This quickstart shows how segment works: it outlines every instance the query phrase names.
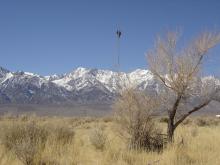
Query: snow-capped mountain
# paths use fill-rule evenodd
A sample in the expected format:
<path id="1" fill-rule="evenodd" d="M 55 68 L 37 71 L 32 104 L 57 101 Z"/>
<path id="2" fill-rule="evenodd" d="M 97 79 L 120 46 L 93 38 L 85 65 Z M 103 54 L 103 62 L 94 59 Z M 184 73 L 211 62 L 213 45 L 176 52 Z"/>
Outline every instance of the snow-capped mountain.
<path id="1" fill-rule="evenodd" d="M 135 70 L 134 72 L 128 73 L 121 72 L 119 73 L 108 70 L 89 69 L 80 67 L 67 74 L 60 75 L 42 76 L 28 72 L 19 71 L 15 72 L 10 71 L 1 67 L 0 68 L 0 103 L 33 103 L 38 104 L 61 103 L 77 103 L 104 102 L 108 102 L 113 100 L 120 90 L 130 86 L 136 87 L 143 90 L 149 88 L 155 87 L 156 82 L 153 77 L 150 71 L 146 70 Z"/>
<path id="2" fill-rule="evenodd" d="M 132 72 L 128 73 L 121 72 L 119 73 L 108 70 L 90 69 L 80 67 L 74 70 L 69 73 L 60 75 L 42 76 L 35 74 L 27 72 L 20 71 L 16 72 L 12 72 L 4 68 L 0 67 L 0 103 L 5 104 L 13 103 L 18 104 L 22 103 L 35 104 L 57 104 L 66 103 L 70 104 L 79 103 L 109 103 L 117 96 L 119 92 L 125 88 L 129 87 L 133 87 L 141 90 L 145 90 L 154 92 L 158 89 L 158 84 L 152 73 L 148 70 L 144 70 L 138 69 Z"/>

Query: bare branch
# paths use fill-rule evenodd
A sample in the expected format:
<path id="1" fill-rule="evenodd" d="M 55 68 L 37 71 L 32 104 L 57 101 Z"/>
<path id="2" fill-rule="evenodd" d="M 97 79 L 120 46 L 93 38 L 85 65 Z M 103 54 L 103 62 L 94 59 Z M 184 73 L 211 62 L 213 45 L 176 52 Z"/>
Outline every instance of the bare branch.
<path id="1" fill-rule="evenodd" d="M 200 105 L 195 107 L 187 113 L 182 116 L 175 124 L 174 126 L 175 128 L 181 123 L 190 115 L 195 112 L 198 111 L 209 104 L 211 101 L 212 100 L 209 100 L 205 102 Z"/>

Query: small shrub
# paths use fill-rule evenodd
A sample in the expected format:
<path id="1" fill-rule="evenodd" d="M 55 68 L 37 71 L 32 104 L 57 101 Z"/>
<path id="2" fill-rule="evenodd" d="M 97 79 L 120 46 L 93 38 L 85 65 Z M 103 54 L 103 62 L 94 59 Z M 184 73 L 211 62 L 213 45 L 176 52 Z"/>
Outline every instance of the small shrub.
<path id="1" fill-rule="evenodd" d="M 25 113 L 18 116 L 18 120 L 23 121 L 21 122 L 33 121 L 37 119 L 37 116 L 33 113 L 27 113 L 25 114 Z"/>
<path id="2" fill-rule="evenodd" d="M 199 117 L 201 118 L 197 118 L 195 122 L 196 122 L 197 125 L 201 127 L 210 126 L 215 126 L 219 125 L 220 121 L 219 119 L 208 117 L 204 118 L 206 117 Z"/>
<path id="3" fill-rule="evenodd" d="M 197 125 L 202 127 L 210 125 L 209 124 L 209 123 L 206 119 L 202 118 L 198 118 L 196 121 L 196 123 Z"/>
<path id="4" fill-rule="evenodd" d="M 161 134 L 161 130 L 157 127 L 156 123 L 152 116 L 152 112 L 157 106 L 157 101 L 152 98 L 148 97 L 144 94 L 133 90 L 128 90 L 121 94 L 120 99 L 116 102 L 115 107 L 116 112 L 115 119 L 119 126 L 119 132 L 123 139 L 124 138 L 128 143 L 128 145 L 130 149 L 143 149 L 149 151 L 159 151 L 163 149 L 163 147 L 165 139 L 163 135 Z"/>
<path id="5" fill-rule="evenodd" d="M 112 122 L 113 120 L 112 116 L 108 117 L 104 117 L 102 118 L 103 122 L 108 123 L 108 122 Z"/>
<path id="6" fill-rule="evenodd" d="M 6 113 L 1 117 L 4 119 L 8 120 L 12 120 L 17 119 L 17 115 L 10 113 Z"/>
<path id="7" fill-rule="evenodd" d="M 103 130 L 104 129 L 99 126 L 98 126 L 92 130 L 89 137 L 91 143 L 96 149 L 103 150 L 105 147 L 107 141 L 107 137 Z"/>
<path id="8" fill-rule="evenodd" d="M 71 142 L 72 141 L 75 134 L 74 131 L 67 127 L 63 126 L 58 126 L 60 127 L 57 127 L 53 129 L 51 129 L 52 132 L 51 133 L 54 137 L 56 142 L 59 142 L 63 144 L 67 144 Z"/>
<path id="9" fill-rule="evenodd" d="M 14 124 L 4 130 L 4 133 L 2 138 L 2 142 L 6 149 L 10 150 L 10 151 L 16 155 L 18 159 L 19 159 L 26 165 L 32 165 L 34 164 L 34 160 L 36 156 L 39 156 L 40 152 L 44 149 L 46 141 L 48 136 L 48 132 L 43 128 L 37 125 L 33 122 L 29 123 L 21 124 Z"/>
<path id="10" fill-rule="evenodd" d="M 159 120 L 159 122 L 164 123 L 168 123 L 168 117 L 161 117 Z"/>
<path id="11" fill-rule="evenodd" d="M 27 114 L 23 114 L 18 117 L 21 121 L 26 122 L 29 120 L 29 116 Z"/>
<path id="12" fill-rule="evenodd" d="M 184 125 L 188 125 L 192 123 L 192 120 L 188 118 L 189 119 L 185 119 L 182 123 Z"/>

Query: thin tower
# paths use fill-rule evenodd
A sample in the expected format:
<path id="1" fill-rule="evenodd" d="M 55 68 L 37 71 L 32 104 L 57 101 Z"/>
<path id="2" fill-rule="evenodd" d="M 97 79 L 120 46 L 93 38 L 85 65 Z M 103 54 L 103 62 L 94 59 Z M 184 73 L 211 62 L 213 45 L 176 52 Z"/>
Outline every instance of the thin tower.
<path id="1" fill-rule="evenodd" d="M 117 94 L 121 95 L 121 89 L 122 91 L 121 87 L 122 88 L 121 84 L 121 80 L 120 67 L 120 41 L 122 33 L 120 29 L 117 29 L 116 33 L 117 45 L 117 58 L 116 69 L 117 75 L 116 79 L 116 83 L 118 87 L 118 91 L 119 93 Z"/>
<path id="2" fill-rule="evenodd" d="M 116 66 L 118 73 L 120 70 L 120 40 L 122 33 L 119 29 L 116 31 L 117 43 L 117 62 Z"/>

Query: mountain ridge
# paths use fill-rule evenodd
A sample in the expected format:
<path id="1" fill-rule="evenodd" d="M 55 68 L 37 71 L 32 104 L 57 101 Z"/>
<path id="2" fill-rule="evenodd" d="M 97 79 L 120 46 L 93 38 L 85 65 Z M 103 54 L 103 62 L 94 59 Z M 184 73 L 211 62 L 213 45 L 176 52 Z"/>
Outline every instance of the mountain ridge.
<path id="1" fill-rule="evenodd" d="M 80 67 L 77 68 L 68 73 L 63 74 L 59 75 L 43 76 L 36 74 L 22 71 L 12 72 L 4 68 L 0 67 L 0 104 L 7 104 L 11 103 L 20 104 L 64 104 L 106 103 L 111 103 L 118 94 L 120 90 L 130 87 L 136 88 L 140 90 L 146 90 L 151 92 L 155 92 L 159 87 L 159 83 L 154 77 L 151 71 L 143 69 L 137 69 L 133 71 L 128 73 L 122 72 L 114 72 L 110 70 L 96 69 L 91 69 Z M 213 76 L 213 81 L 215 79 Z"/>

